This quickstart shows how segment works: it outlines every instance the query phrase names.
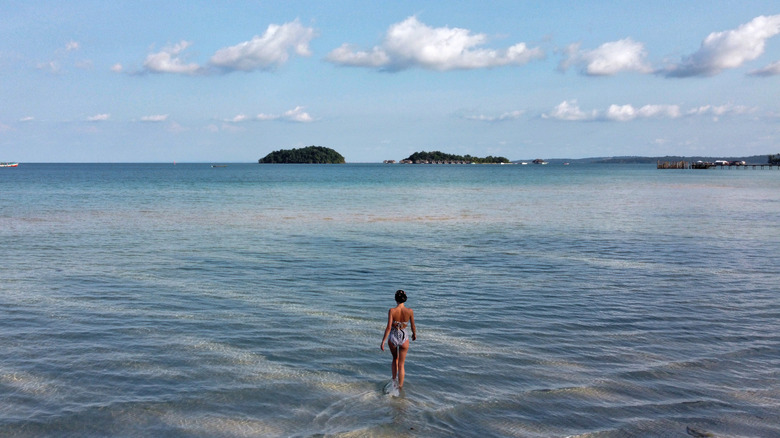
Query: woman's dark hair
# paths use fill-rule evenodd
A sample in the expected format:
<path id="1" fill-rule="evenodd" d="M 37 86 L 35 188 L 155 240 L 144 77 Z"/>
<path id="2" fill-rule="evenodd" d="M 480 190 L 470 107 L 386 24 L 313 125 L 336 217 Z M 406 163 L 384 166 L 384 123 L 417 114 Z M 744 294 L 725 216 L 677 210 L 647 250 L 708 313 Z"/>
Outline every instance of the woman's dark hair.
<path id="1" fill-rule="evenodd" d="M 398 290 L 395 294 L 395 301 L 399 303 L 404 303 L 407 299 L 406 293 L 402 290 Z"/>

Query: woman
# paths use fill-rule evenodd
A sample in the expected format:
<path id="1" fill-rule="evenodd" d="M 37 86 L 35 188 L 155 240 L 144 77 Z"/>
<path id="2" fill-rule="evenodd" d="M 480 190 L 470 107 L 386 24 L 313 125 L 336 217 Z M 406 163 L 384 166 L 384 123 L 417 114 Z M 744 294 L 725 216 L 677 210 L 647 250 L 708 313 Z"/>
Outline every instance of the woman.
<path id="1" fill-rule="evenodd" d="M 389 309 L 388 316 L 388 321 L 380 347 L 383 352 L 386 340 L 393 356 L 391 367 L 392 375 L 393 380 L 398 382 L 398 387 L 403 388 L 405 371 L 404 370 L 404 365 L 409 346 L 409 325 L 411 328 L 411 339 L 416 341 L 416 329 L 414 321 L 414 313 L 412 309 L 405 307 L 406 295 L 403 290 L 398 290 L 395 295 L 396 307 Z"/>

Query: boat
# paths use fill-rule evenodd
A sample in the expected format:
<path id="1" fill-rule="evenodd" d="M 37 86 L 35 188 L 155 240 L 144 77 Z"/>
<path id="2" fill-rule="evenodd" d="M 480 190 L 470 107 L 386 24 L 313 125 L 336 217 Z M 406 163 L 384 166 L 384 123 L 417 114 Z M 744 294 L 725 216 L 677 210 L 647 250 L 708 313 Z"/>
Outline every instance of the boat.
<path id="1" fill-rule="evenodd" d="M 218 168 L 227 167 L 227 165 L 218 165 L 214 164 L 216 165 L 211 165 L 212 168 Z"/>
<path id="2" fill-rule="evenodd" d="M 542 159 L 535 159 L 532 161 L 535 165 L 536 164 L 546 165 L 548 163 Z"/>
<path id="3" fill-rule="evenodd" d="M 18 167 L 18 163 L 16 162 L 0 162 L 0 167 Z"/>

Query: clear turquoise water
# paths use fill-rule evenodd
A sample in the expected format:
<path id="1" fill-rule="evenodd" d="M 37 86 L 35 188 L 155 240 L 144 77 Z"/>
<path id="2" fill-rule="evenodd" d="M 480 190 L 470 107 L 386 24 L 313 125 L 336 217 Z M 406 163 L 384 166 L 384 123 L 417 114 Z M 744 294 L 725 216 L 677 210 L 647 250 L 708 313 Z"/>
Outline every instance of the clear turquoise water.
<path id="1" fill-rule="evenodd" d="M 0 436 L 485 436 L 550 437 L 686 436 L 686 427 L 723 436 L 780 436 L 780 170 L 657 170 L 652 166 L 581 165 L 563 166 L 266 165 L 234 164 L 222 169 L 200 164 L 26 164 L 0 172 Z M 397 288 L 407 290 L 420 333 L 409 354 L 404 394 L 396 399 L 381 392 L 389 377 L 390 354 L 379 350 L 387 312 Z"/>

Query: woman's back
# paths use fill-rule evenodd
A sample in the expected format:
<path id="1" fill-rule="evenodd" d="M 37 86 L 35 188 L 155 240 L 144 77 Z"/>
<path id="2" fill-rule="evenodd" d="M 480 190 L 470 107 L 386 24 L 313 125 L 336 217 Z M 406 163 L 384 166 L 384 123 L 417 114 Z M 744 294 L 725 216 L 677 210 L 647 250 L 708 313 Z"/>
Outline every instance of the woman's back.
<path id="1" fill-rule="evenodd" d="M 405 328 L 411 319 L 413 315 L 412 309 L 404 307 L 398 307 L 390 309 L 391 317 L 394 323 L 398 322 L 402 324 L 401 328 Z"/>

